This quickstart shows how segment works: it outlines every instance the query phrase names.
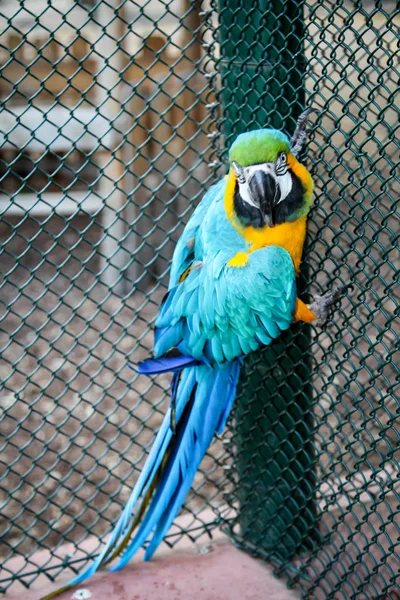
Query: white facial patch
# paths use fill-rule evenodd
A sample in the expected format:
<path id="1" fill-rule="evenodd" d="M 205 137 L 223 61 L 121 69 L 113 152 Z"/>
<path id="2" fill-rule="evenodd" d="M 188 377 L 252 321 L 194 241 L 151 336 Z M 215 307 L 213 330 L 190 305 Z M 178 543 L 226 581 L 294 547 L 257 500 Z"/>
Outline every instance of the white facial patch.
<path id="1" fill-rule="evenodd" d="M 250 192 L 248 182 L 246 181 L 243 183 L 239 183 L 239 193 L 243 201 L 248 204 L 258 209 L 260 208 L 257 203 L 255 203 Z"/>
<path id="2" fill-rule="evenodd" d="M 275 175 L 275 180 L 280 190 L 280 198 L 277 204 L 285 200 L 290 193 L 292 189 L 293 181 L 290 174 L 287 170 L 286 173 L 282 175 Z"/>
<path id="3" fill-rule="evenodd" d="M 239 188 L 239 193 L 243 201 L 248 204 L 258 209 L 260 207 L 255 203 L 249 190 L 248 180 L 247 173 L 247 169 L 250 167 L 244 168 L 240 167 L 237 163 L 233 162 L 232 165 L 236 175 Z"/>

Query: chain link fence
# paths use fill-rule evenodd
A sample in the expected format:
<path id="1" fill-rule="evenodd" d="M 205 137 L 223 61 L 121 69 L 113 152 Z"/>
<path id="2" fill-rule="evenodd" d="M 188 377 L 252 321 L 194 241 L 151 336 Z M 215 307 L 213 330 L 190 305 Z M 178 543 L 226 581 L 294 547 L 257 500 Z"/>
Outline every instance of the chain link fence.
<path id="1" fill-rule="evenodd" d="M 42 572 L 52 579 L 67 567 L 80 571 L 109 533 L 132 489 L 168 403 L 169 377 L 138 378 L 127 365 L 144 358 L 152 347 L 152 326 L 166 285 L 171 254 L 186 220 L 210 184 L 226 170 L 226 149 L 233 136 L 244 129 L 272 125 L 291 131 L 302 107 L 311 103 L 319 111 L 306 153 L 316 188 L 302 282 L 315 294 L 339 279 L 351 287 L 325 331 L 298 325 L 275 346 L 248 362 L 228 432 L 209 449 L 185 505 L 185 524 L 172 530 L 165 541 L 172 546 L 185 535 L 193 540 L 222 523 L 236 543 L 267 559 L 307 598 L 395 598 L 399 585 L 399 414 L 397 350 L 398 280 L 399 114 L 398 106 L 400 10 L 394 1 L 344 1 L 242 1 L 152 0 L 50 0 L 1 1 L 0 6 L 1 131 L 0 152 L 1 323 L 0 472 L 2 590 L 7 591 L 18 581 L 29 587 Z M 89 533 L 99 538 L 96 550 L 84 551 Z M 277 538 L 276 514 L 283 515 Z"/>

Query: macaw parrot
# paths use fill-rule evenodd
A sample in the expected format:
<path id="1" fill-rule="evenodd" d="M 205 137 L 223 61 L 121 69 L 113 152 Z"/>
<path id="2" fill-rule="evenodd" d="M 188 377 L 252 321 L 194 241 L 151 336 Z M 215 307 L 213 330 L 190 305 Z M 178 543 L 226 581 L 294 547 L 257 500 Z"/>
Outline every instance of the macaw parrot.
<path id="1" fill-rule="evenodd" d="M 324 323 L 328 309 L 342 293 L 341 288 L 316 297 L 310 307 L 297 297 L 296 286 L 306 234 L 306 219 L 312 204 L 313 183 L 309 172 L 297 158 L 306 137 L 306 125 L 311 109 L 299 117 L 296 130 L 291 140 L 280 130 L 261 129 L 240 134 L 229 149 L 230 173 L 210 188 L 194 212 L 177 244 L 172 260 L 169 288 L 161 304 L 155 327 L 154 356 L 138 365 L 138 372 L 149 375 L 172 371 L 171 404 L 131 496 L 102 552 L 91 565 L 62 589 L 47 596 L 46 600 L 83 581 L 119 556 L 119 561 L 109 570 L 116 571 L 125 566 L 142 546 L 146 544 L 145 561 L 151 558 L 166 534 L 183 503 L 199 466 L 215 434 L 223 431 L 233 403 L 243 357 L 268 345 L 296 321 Z"/>

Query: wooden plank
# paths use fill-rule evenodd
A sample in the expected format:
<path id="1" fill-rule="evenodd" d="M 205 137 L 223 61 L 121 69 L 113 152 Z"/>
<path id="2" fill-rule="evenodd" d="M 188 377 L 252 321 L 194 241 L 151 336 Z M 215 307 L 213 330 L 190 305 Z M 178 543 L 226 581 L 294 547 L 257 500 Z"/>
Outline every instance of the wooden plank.
<path id="1" fill-rule="evenodd" d="M 26 153 L 36 152 L 42 154 L 50 150 L 55 153 L 69 152 L 72 146 L 84 152 L 97 149 L 100 137 L 104 146 L 113 144 L 116 136 L 111 133 L 108 119 L 98 114 L 94 108 L 81 107 L 74 109 L 69 109 L 59 106 L 50 107 L 37 105 L 28 108 L 15 106 L 0 111 L 2 126 L 0 133 L 0 150 L 8 149 L 22 151 Z"/>
<path id="2" fill-rule="evenodd" d="M 153 225 L 153 221 L 150 214 L 151 191 L 143 183 L 144 174 L 150 169 L 150 133 L 151 123 L 147 100 L 148 86 L 141 85 L 136 88 L 127 107 L 127 111 L 130 117 L 130 121 L 127 125 L 127 138 L 124 147 L 124 156 L 128 174 L 125 183 L 128 200 L 126 215 L 129 233 L 126 242 L 130 261 L 134 258 L 127 271 L 128 285 L 134 285 L 136 289 L 145 291 L 150 283 L 150 275 L 145 265 L 150 263 L 154 253 L 144 238 Z"/>
<path id="3" fill-rule="evenodd" d="M 100 210 L 103 204 L 100 196 L 94 193 L 84 192 L 69 192 L 67 196 L 65 193 L 19 194 L 12 198 L 4 194 L 0 194 L 0 218 L 7 216 L 25 216 L 28 212 L 30 216 L 46 216 L 53 212 L 58 215 L 71 215 L 85 212 L 91 214 Z"/>
<path id="4" fill-rule="evenodd" d="M 115 146 L 108 135 L 107 140 L 102 137 L 101 144 L 104 150 L 98 154 L 101 160 L 96 159 L 101 170 L 99 193 L 104 202 L 104 208 L 102 214 L 102 225 L 104 233 L 100 249 L 100 274 L 103 283 L 115 293 L 123 293 L 123 275 L 124 269 L 129 260 L 129 256 L 122 244 L 125 232 L 124 224 L 121 213 L 125 200 L 121 178 L 125 171 L 120 152 L 116 152 Z M 120 110 L 121 106 L 119 97 L 123 59 L 123 53 L 117 48 L 117 40 L 121 39 L 121 33 L 122 21 L 119 17 L 119 0 L 109 0 L 99 4 L 96 18 L 100 25 L 98 39 L 95 49 L 97 56 L 97 66 L 95 78 L 97 82 L 96 93 L 96 101 L 97 111 L 109 121 L 111 128 L 115 127 L 114 122 Z"/>

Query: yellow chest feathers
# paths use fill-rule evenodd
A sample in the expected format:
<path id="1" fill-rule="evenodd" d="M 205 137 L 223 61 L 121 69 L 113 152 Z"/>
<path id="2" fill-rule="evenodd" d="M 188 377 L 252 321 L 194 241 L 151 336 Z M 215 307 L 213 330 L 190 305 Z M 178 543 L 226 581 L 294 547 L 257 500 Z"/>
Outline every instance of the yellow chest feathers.
<path id="1" fill-rule="evenodd" d="M 236 181 L 232 176 L 228 180 L 224 198 L 225 204 L 225 209 L 229 220 L 238 232 L 243 236 L 250 246 L 247 253 L 249 253 L 266 246 L 272 245 L 281 247 L 287 250 L 291 256 L 293 261 L 296 273 L 299 271 L 306 233 L 306 216 L 303 217 L 291 223 L 283 223 L 272 228 L 267 227 L 257 229 L 251 226 L 246 227 L 242 227 L 238 221 L 234 211 L 233 202 L 235 185 Z M 229 265 L 239 267 L 245 265 L 244 255 L 237 259 L 239 260 L 232 259 Z"/>

